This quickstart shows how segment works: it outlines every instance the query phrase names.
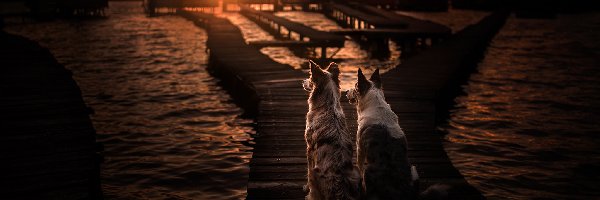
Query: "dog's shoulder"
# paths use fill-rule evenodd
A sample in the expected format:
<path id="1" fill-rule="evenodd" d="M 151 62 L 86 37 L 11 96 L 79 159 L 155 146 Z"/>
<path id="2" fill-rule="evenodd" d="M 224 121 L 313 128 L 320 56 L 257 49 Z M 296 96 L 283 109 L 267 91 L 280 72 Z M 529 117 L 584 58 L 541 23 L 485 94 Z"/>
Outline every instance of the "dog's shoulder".
<path id="1" fill-rule="evenodd" d="M 370 124 L 361 128 L 359 136 L 361 140 L 362 141 L 373 140 L 384 141 L 390 138 L 390 133 L 388 127 L 382 124 Z"/>
<path id="2" fill-rule="evenodd" d="M 360 145 L 364 147 L 369 146 L 369 148 L 381 148 L 381 151 L 390 151 L 405 150 L 407 145 L 406 140 L 403 133 L 401 133 L 401 137 L 397 137 L 398 133 L 395 133 L 396 127 L 389 127 L 383 124 L 372 124 L 364 127 L 360 130 L 359 138 L 361 144 Z"/>

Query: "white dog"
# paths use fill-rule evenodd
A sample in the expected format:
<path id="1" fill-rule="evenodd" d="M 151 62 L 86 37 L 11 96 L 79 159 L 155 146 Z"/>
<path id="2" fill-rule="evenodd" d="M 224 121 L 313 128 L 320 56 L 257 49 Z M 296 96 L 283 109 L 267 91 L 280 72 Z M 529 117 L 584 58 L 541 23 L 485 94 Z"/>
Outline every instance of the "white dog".
<path id="1" fill-rule="evenodd" d="M 322 200 L 347 200 L 356 199 L 360 197 L 359 188 L 359 175 L 352 163 L 352 156 L 353 152 L 351 136 L 347 128 L 344 114 L 340 104 L 339 69 L 337 65 L 333 63 L 329 65 L 328 70 L 323 70 L 317 65 L 313 63 L 310 66 L 310 78 L 303 81 L 303 88 L 310 93 L 308 100 L 309 110 L 306 116 L 306 121 L 305 138 L 307 145 L 308 179 L 308 199 Z"/>
<path id="2" fill-rule="evenodd" d="M 354 88 L 348 91 L 347 96 L 351 103 L 356 105 L 358 117 L 358 129 L 356 138 L 357 150 L 357 165 L 363 182 L 362 184 L 366 199 L 377 199 L 381 200 L 402 199 L 417 199 L 416 182 L 418 178 L 415 167 L 410 164 L 407 154 L 407 141 L 404 133 L 398 123 L 398 117 L 392 110 L 390 106 L 385 100 L 378 68 L 368 81 L 360 69 L 358 71 L 358 80 Z"/>

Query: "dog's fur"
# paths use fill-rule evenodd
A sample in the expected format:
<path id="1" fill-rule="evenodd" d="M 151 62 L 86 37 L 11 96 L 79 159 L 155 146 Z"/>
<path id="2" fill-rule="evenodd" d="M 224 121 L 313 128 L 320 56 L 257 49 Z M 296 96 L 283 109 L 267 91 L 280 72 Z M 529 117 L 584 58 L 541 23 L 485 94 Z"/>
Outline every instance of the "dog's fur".
<path id="1" fill-rule="evenodd" d="M 394 199 L 417 199 L 417 192 L 415 188 L 415 181 L 418 179 L 416 169 L 410 164 L 407 154 L 407 141 L 405 135 L 398 122 L 398 117 L 392 110 L 390 106 L 385 100 L 378 68 L 368 81 L 359 68 L 358 73 L 358 81 L 353 89 L 348 91 L 347 96 L 351 103 L 356 104 L 358 117 L 357 146 L 357 165 L 363 181 L 362 185 L 365 193 L 365 198 L 370 200 L 373 199 L 383 200 Z"/>
<path id="2" fill-rule="evenodd" d="M 310 190 L 306 199 L 322 200 L 337 199 L 341 200 L 352 199 L 356 199 L 360 196 L 359 191 L 359 175 L 352 163 L 352 157 L 353 153 L 351 137 L 346 124 L 344 113 L 340 104 L 339 69 L 337 65 L 333 63 L 329 65 L 328 70 L 323 70 L 317 65 L 313 63 L 310 66 L 311 77 L 303 81 L 303 88 L 310 93 L 308 100 L 309 110 L 306 116 L 306 121 L 305 138 L 307 145 L 308 179 L 307 189 Z"/>

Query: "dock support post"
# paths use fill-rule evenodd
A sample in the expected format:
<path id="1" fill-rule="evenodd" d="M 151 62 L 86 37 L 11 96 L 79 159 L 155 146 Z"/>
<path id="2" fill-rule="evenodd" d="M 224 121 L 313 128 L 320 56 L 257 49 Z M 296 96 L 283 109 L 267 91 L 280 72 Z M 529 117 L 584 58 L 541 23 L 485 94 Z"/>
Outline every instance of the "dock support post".
<path id="1" fill-rule="evenodd" d="M 326 47 L 324 46 L 322 47 L 321 48 L 321 57 L 322 59 L 326 59 L 327 57 Z"/>
<path id="2" fill-rule="evenodd" d="M 281 35 L 281 25 L 277 24 L 277 27 L 278 35 Z"/>
<path id="3" fill-rule="evenodd" d="M 308 3 L 304 3 L 300 6 L 302 6 L 302 11 L 308 11 L 309 9 L 309 4 Z"/>

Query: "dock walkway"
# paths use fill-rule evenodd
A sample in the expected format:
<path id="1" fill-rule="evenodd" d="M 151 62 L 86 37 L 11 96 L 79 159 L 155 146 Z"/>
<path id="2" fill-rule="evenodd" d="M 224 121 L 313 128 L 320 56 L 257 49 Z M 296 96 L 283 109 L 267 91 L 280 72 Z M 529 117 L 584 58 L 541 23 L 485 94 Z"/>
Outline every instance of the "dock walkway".
<path id="1" fill-rule="evenodd" d="M 419 30 L 424 33 L 429 34 L 437 34 L 447 36 L 451 33 L 451 29 L 443 25 L 433 22 L 419 19 L 404 15 L 398 14 L 392 11 L 389 11 L 384 9 L 380 9 L 371 5 L 357 4 L 358 9 L 364 10 L 366 12 L 372 15 L 376 15 L 387 19 L 400 21 L 401 22 L 407 24 L 407 29 L 411 29 L 413 33 Z"/>
<path id="2" fill-rule="evenodd" d="M 48 50 L 25 38 L 5 33 L 0 29 L 0 107 L 0 158 L 2 162 L 0 169 L 0 199 L 101 199 L 100 182 L 100 163 L 94 129 L 89 117 L 91 111 L 82 100 L 80 89 L 72 78 L 70 72 L 57 62 Z"/>
<path id="3" fill-rule="evenodd" d="M 201 19 L 200 14 L 195 18 L 187 16 L 193 21 L 206 21 L 205 27 L 208 33 L 207 45 L 210 50 L 210 67 L 230 90 L 236 99 L 242 99 L 243 106 L 246 110 L 256 114 L 256 136 L 253 156 L 250 162 L 250 173 L 247 199 L 304 199 L 305 194 L 302 189 L 306 181 L 306 163 L 304 135 L 307 93 L 302 89 L 300 82 L 309 76 L 289 66 L 277 63 L 245 43 L 240 30 L 226 19 L 219 18 Z M 481 193 L 467 183 L 462 175 L 455 169 L 442 146 L 442 135 L 436 132 L 436 108 L 440 100 L 448 89 L 447 84 L 457 82 L 454 77 L 469 76 L 465 68 L 475 66 L 488 43 L 506 19 L 506 14 L 493 14 L 478 24 L 467 28 L 444 43 L 412 58 L 383 76 L 386 98 L 400 118 L 400 124 L 406 132 L 409 144 L 409 158 L 417 167 L 421 179 L 420 188 L 424 189 L 432 184 L 439 183 L 451 185 L 450 195 L 451 199 L 484 199 Z M 357 127 L 355 108 L 344 100 L 342 102 L 350 130 L 355 132 Z M 455 76 L 460 73 L 465 76 Z"/>
<path id="4" fill-rule="evenodd" d="M 339 48 L 344 46 L 345 38 L 342 36 L 323 31 L 316 30 L 300 23 L 294 22 L 284 18 L 276 16 L 270 13 L 258 11 L 242 4 L 240 13 L 248 18 L 267 31 L 278 37 L 282 36 L 281 32 L 284 27 L 287 31 L 284 37 L 294 42 L 286 41 L 262 41 L 249 43 L 252 45 L 261 47 L 266 46 L 275 46 L 296 47 L 300 46 L 309 47 L 322 47 L 322 58 L 326 58 L 326 48 L 333 47 Z M 297 39 L 292 38 L 292 33 L 299 34 Z"/>
<path id="5" fill-rule="evenodd" d="M 432 22 L 394 13 L 394 12 L 376 8 L 372 6 L 355 3 L 344 4 L 332 3 L 326 3 L 324 9 L 325 15 L 345 27 L 344 29 L 331 30 L 330 32 L 336 34 L 352 36 L 363 39 L 371 40 L 371 43 L 381 43 L 384 51 L 389 38 L 400 44 L 403 52 L 408 53 L 417 46 L 433 46 L 447 38 L 452 34 L 451 29 L 443 25 Z"/>
<path id="6" fill-rule="evenodd" d="M 375 15 L 353 8 L 349 6 L 337 3 L 332 2 L 324 4 L 324 8 L 325 12 L 328 16 L 341 23 L 348 26 L 353 29 L 385 28 L 405 28 L 409 25 L 405 22 L 401 21 L 387 18 Z"/>

